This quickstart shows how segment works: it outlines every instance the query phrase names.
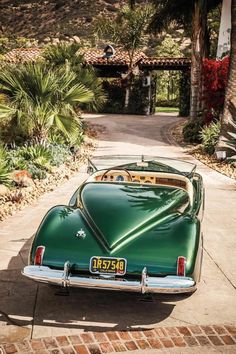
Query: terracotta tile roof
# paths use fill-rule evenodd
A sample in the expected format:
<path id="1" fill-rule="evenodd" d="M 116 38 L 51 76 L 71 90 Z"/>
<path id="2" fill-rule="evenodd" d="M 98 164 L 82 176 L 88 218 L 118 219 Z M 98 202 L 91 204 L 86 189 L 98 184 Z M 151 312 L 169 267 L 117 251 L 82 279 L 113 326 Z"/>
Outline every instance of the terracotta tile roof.
<path id="1" fill-rule="evenodd" d="M 164 66 L 189 66 L 191 63 L 191 59 L 189 58 L 177 58 L 159 57 L 147 57 L 143 58 L 140 64 L 142 65 L 140 66 L 159 66 L 157 67 Z"/>
<path id="2" fill-rule="evenodd" d="M 42 53 L 42 49 L 40 48 L 34 47 L 36 48 L 17 48 L 12 50 L 6 54 L 4 56 L 4 60 L 11 63 L 16 63 L 29 61 L 33 61 L 39 58 L 41 53 Z"/>
<path id="3" fill-rule="evenodd" d="M 109 58 L 104 58 L 104 49 L 84 49 L 80 51 L 84 56 L 85 61 L 87 64 L 99 66 L 108 66 L 106 65 L 115 66 L 117 65 L 122 66 L 127 66 L 130 61 L 128 53 L 120 49 L 116 49 L 115 55 Z M 142 68 L 148 67 L 153 69 L 163 67 L 177 67 L 190 66 L 191 62 L 191 58 L 177 58 L 155 57 L 147 57 L 144 53 L 140 51 L 135 54 L 134 59 L 134 63 L 140 64 L 138 65 Z M 33 47 L 35 48 L 20 48 L 14 49 L 4 55 L 4 60 L 11 63 L 16 63 L 29 61 L 33 61 L 39 58 L 44 48 Z"/>
<path id="4" fill-rule="evenodd" d="M 128 54 L 129 53 L 116 48 L 115 55 L 109 58 L 105 58 L 104 55 L 104 50 L 102 49 L 90 49 L 81 51 L 84 55 L 85 61 L 87 64 L 96 65 L 128 65 L 130 61 L 130 59 Z M 146 56 L 143 52 L 139 52 L 135 54 L 134 59 L 134 63 L 138 63 L 141 59 L 146 58 Z"/>

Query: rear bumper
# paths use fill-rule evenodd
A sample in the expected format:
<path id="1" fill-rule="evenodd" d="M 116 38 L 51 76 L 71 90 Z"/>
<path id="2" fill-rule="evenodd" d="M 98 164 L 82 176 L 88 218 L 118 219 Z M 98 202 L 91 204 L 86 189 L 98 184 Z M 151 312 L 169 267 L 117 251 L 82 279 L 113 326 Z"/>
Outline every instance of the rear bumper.
<path id="1" fill-rule="evenodd" d="M 103 276 L 77 276 L 69 274 L 66 270 L 55 270 L 45 266 L 37 266 L 31 265 L 24 267 L 22 273 L 23 275 L 35 281 L 67 287 L 74 287 L 93 288 L 109 290 L 128 291 L 146 293 L 187 293 L 195 291 L 196 287 L 195 281 L 189 277 L 170 276 L 162 277 L 152 277 L 147 275 L 146 267 L 144 269 L 140 281 L 136 280 L 119 279 Z"/>

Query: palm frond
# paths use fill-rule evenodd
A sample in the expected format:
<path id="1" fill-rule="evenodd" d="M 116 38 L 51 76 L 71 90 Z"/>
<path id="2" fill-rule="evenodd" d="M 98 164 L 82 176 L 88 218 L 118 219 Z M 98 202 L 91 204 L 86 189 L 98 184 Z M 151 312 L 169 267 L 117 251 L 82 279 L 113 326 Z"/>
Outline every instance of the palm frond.
<path id="1" fill-rule="evenodd" d="M 82 103 L 89 102 L 93 100 L 94 96 L 93 92 L 88 89 L 82 84 L 78 84 L 69 88 L 67 92 L 64 97 L 64 101 L 72 106 L 74 106 L 78 103 L 80 102 Z"/>
<path id="2" fill-rule="evenodd" d="M 13 115 L 14 115 L 16 111 L 13 107 L 1 104 L 0 105 L 0 118 L 9 118 Z"/>
<path id="3" fill-rule="evenodd" d="M 70 141 L 72 143 L 76 140 L 80 130 L 80 125 L 79 121 L 72 116 L 65 116 L 58 114 L 60 115 L 55 116 L 55 124 L 57 127 Z"/>
<path id="4" fill-rule="evenodd" d="M 43 54 L 43 56 L 48 62 L 54 66 L 56 66 L 66 64 L 67 61 L 77 65 L 78 65 L 84 62 L 83 55 L 78 51 L 81 47 L 81 45 L 77 43 L 69 43 L 63 42 L 56 45 L 51 45 L 47 47 Z"/>

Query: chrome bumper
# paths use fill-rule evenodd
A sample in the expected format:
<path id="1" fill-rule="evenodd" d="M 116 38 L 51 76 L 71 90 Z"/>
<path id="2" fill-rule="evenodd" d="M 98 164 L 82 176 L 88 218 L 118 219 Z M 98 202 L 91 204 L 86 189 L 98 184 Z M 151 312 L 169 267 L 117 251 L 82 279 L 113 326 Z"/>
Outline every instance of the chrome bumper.
<path id="1" fill-rule="evenodd" d="M 119 279 L 103 276 L 96 277 L 91 275 L 87 277 L 74 275 L 69 274 L 68 269 L 65 264 L 64 270 L 55 270 L 45 266 L 34 266 L 32 265 L 24 267 L 22 274 L 31 279 L 40 282 L 62 286 L 67 287 L 72 287 L 95 288 L 109 290 L 128 291 L 146 293 L 184 293 L 193 292 L 196 288 L 196 283 L 192 278 L 188 277 L 173 276 L 159 277 L 154 277 L 148 276 L 146 268 L 144 268 L 140 281 L 133 280 Z"/>

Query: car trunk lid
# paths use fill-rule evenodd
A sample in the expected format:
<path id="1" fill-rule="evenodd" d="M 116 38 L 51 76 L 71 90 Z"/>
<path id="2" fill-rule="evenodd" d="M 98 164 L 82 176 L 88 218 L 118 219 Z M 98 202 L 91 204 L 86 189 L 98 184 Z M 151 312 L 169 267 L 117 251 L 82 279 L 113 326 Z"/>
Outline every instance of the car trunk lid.
<path id="1" fill-rule="evenodd" d="M 85 212 L 98 231 L 110 250 L 115 250 L 133 239 L 142 235 L 155 223 L 160 223 L 181 208 L 186 207 L 188 203 L 188 195 L 186 191 L 179 188 L 167 186 L 154 186 L 136 185 L 116 183 L 88 183 L 84 185 L 80 193 L 81 203 Z"/>

